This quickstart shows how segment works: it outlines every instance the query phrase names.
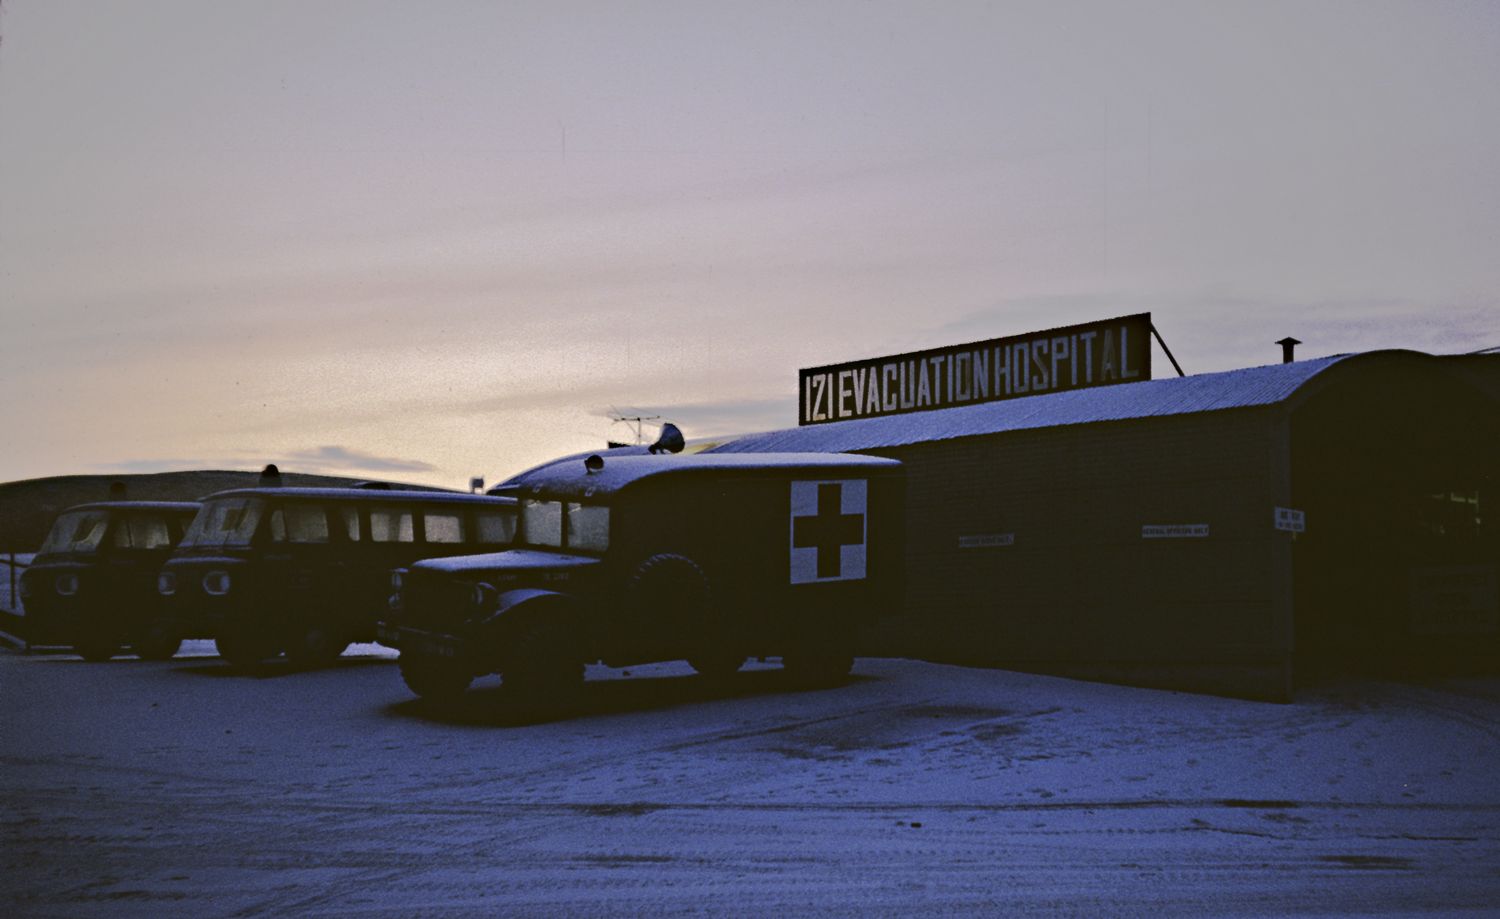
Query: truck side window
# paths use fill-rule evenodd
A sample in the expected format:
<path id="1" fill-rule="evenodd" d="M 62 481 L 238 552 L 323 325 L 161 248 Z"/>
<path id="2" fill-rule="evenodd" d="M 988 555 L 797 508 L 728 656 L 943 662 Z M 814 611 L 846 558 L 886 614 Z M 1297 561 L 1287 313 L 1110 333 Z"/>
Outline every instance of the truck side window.
<path id="1" fill-rule="evenodd" d="M 358 542 L 360 538 L 359 523 L 359 516 L 357 508 L 349 507 L 340 507 L 337 512 L 342 523 L 347 540 L 351 542 Z"/>
<path id="2" fill-rule="evenodd" d="M 530 545 L 552 547 L 562 547 L 562 507 L 560 502 L 554 501 L 526 500 L 522 504 L 522 517 L 523 541 Z"/>
<path id="3" fill-rule="evenodd" d="M 586 505 L 570 502 L 566 506 L 568 520 L 567 539 L 569 547 L 591 551 L 607 551 L 609 542 L 609 510 L 608 506 Z"/>

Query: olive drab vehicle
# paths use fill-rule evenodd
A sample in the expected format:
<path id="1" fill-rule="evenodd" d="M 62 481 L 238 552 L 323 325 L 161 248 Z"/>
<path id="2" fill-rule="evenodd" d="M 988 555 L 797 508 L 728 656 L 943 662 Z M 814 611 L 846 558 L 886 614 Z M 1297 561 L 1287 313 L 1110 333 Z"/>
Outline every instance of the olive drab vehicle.
<path id="1" fill-rule="evenodd" d="M 128 647 L 141 658 L 163 660 L 175 654 L 180 642 L 153 632 L 161 601 L 156 589 L 157 574 L 200 506 L 195 502 L 108 501 L 70 507 L 57 518 L 41 548 L 19 583 L 29 644 L 70 646 L 88 661 L 104 661 Z"/>
<path id="2" fill-rule="evenodd" d="M 511 545 L 516 523 L 516 500 L 459 493 L 375 489 L 262 487 L 225 491 L 207 497 L 175 553 L 161 569 L 157 589 L 166 601 L 158 632 L 182 637 L 214 639 L 222 658 L 235 665 L 251 665 L 284 652 L 295 665 L 314 666 L 331 662 L 352 642 L 373 640 L 375 623 L 384 612 L 389 595 L 391 570 L 428 557 L 492 551 Z"/>
<path id="3" fill-rule="evenodd" d="M 521 509 L 515 549 L 498 553 L 428 560 L 394 574 L 390 614 L 380 627 L 377 640 L 399 649 L 402 676 L 415 694 L 433 700 L 456 698 L 481 674 L 500 673 L 509 699 L 563 706 L 581 686 L 585 663 L 618 667 L 684 658 L 701 674 L 720 678 L 736 671 L 748 657 L 778 657 L 800 684 L 830 683 L 846 676 L 852 666 L 857 630 L 900 602 L 902 467 L 894 460 L 839 454 L 692 455 L 688 456 L 626 456 L 565 461 L 530 472 L 516 483 Z"/>

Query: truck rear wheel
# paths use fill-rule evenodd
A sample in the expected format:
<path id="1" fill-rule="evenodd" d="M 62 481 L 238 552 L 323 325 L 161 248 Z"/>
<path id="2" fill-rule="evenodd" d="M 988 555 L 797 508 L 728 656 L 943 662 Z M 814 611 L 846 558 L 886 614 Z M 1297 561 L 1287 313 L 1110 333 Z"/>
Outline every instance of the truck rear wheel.
<path id="1" fill-rule="evenodd" d="M 454 701 L 463 696 L 474 677 L 456 664 L 452 659 L 403 651 L 399 656 L 398 665 L 403 681 L 412 692 L 425 701 L 441 703 Z"/>
<path id="2" fill-rule="evenodd" d="M 709 652 L 689 657 L 687 662 L 697 674 L 709 680 L 724 680 L 736 673 L 744 664 L 745 656 L 727 652 Z"/>
<path id="3" fill-rule="evenodd" d="M 846 679 L 852 669 L 854 659 L 852 638 L 825 638 L 819 641 L 810 642 L 786 653 L 783 657 L 783 668 L 795 685 L 804 688 L 816 688 L 837 685 Z"/>

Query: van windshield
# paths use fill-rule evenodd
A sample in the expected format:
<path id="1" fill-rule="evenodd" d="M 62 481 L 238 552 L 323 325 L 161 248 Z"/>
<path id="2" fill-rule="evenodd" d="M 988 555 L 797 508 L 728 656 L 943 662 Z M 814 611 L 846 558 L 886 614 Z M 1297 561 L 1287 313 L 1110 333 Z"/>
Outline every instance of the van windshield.
<path id="1" fill-rule="evenodd" d="M 159 514 L 131 514 L 118 521 L 113 532 L 112 541 L 115 548 L 148 550 L 172 547 L 172 538 L 167 518 Z"/>
<path id="2" fill-rule="evenodd" d="M 249 545 L 261 518 L 265 503 L 259 498 L 226 498 L 205 503 L 193 520 L 180 545 L 185 548 L 202 547 L 232 547 Z"/>
<path id="3" fill-rule="evenodd" d="M 100 510 L 65 513 L 56 520 L 39 552 L 44 553 L 90 553 L 96 551 L 101 544 L 108 524 L 108 513 Z"/>

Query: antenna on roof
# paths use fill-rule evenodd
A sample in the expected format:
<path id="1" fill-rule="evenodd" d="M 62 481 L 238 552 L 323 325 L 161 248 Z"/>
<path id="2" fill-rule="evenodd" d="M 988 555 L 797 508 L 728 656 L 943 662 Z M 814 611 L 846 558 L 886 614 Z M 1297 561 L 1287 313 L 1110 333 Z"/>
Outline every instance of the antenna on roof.
<path id="1" fill-rule="evenodd" d="M 645 445 L 645 440 L 642 430 L 642 424 L 647 421 L 659 420 L 661 416 L 626 416 L 618 414 L 612 412 L 609 416 L 613 422 L 620 423 L 633 424 L 633 430 L 635 438 L 634 445 L 638 446 Z"/>

